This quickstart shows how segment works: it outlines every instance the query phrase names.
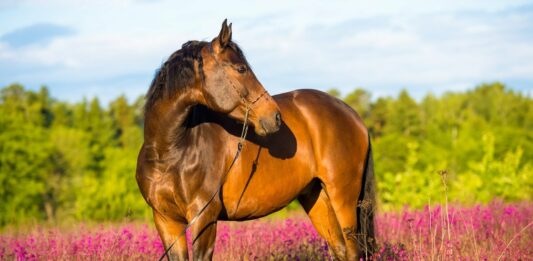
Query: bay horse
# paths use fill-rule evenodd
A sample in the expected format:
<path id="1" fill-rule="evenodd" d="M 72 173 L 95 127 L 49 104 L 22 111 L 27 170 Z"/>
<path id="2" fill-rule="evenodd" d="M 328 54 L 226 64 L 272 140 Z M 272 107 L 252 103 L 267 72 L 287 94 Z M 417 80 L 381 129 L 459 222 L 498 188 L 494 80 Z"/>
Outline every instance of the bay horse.
<path id="1" fill-rule="evenodd" d="M 138 157 L 136 177 L 142 195 L 153 211 L 154 222 L 170 258 L 184 261 L 189 258 L 187 242 L 182 232 L 190 225 L 193 244 L 192 256 L 194 260 L 208 260 L 212 258 L 216 234 L 217 221 L 239 221 L 260 218 L 281 209 L 295 199 L 299 201 L 319 234 L 325 239 L 336 257 L 341 260 L 355 260 L 371 254 L 374 244 L 374 183 L 372 154 L 368 132 L 358 114 L 343 102 L 325 93 L 314 90 L 299 90 L 271 96 L 257 79 L 239 46 L 232 41 L 232 30 L 225 20 L 219 35 L 211 41 L 189 41 L 170 56 L 157 72 L 146 96 L 145 113 L 144 141 Z M 238 146 L 242 129 L 248 123 L 251 132 L 244 135 L 241 150 Z"/>

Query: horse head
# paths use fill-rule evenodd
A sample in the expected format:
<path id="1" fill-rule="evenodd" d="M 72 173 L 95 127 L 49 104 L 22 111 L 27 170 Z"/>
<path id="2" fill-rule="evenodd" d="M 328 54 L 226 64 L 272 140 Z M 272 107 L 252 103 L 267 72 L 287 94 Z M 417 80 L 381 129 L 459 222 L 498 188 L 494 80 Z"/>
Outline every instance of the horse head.
<path id="1" fill-rule="evenodd" d="M 226 19 L 222 25 L 219 35 L 210 42 L 204 46 L 201 52 L 202 63 L 201 68 L 202 72 L 201 83 L 197 88 L 200 103 L 215 111 L 222 112 L 239 121 L 247 121 L 254 127 L 255 131 L 258 135 L 264 136 L 278 131 L 281 124 L 281 115 L 278 106 L 256 77 L 239 46 L 231 41 L 232 37 L 232 31 L 231 22 L 228 27 Z"/>

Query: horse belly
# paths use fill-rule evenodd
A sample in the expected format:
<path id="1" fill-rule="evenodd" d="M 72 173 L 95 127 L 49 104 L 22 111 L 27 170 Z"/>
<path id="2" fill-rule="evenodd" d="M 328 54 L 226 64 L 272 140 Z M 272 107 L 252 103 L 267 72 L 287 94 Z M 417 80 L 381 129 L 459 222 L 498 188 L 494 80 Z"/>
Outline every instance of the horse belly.
<path id="1" fill-rule="evenodd" d="M 284 207 L 297 197 L 312 180 L 313 176 L 312 170 L 305 164 L 294 163 L 298 159 L 285 160 L 269 158 L 262 161 L 260 157 L 255 166 L 244 163 L 242 169 L 248 171 L 240 171 L 240 173 L 230 173 L 234 177 L 229 177 L 224 186 L 223 195 L 224 204 L 227 214 L 229 220 L 240 220 L 258 218 L 272 213 Z"/>

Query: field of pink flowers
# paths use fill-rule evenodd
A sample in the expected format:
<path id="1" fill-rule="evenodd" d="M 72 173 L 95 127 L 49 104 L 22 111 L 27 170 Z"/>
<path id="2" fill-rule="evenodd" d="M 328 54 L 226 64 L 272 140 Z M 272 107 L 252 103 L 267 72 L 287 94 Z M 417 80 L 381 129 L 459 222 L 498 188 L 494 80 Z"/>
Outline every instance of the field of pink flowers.
<path id="1" fill-rule="evenodd" d="M 529 202 L 507 204 L 496 201 L 484 206 L 462 207 L 427 207 L 423 210 L 382 213 L 378 213 L 376 221 L 380 249 L 373 257 L 378 260 L 533 260 L 533 204 Z M 0 234 L 0 260 L 153 260 L 158 258 L 164 249 L 153 226 L 132 223 L 110 225 L 81 225 L 67 229 L 48 228 L 43 226 L 18 231 L 6 230 Z M 315 231 L 308 219 L 300 213 L 291 218 L 282 220 L 270 219 L 237 223 L 221 222 L 218 228 L 218 235 L 215 252 L 215 260 L 331 260 L 328 247 Z"/>

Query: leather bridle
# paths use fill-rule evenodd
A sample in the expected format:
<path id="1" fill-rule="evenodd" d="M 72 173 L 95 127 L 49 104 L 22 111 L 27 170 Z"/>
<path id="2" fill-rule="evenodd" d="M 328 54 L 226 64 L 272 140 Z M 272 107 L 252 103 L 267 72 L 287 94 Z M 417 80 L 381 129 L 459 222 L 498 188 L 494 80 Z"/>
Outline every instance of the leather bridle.
<path id="1" fill-rule="evenodd" d="M 266 89 L 259 95 L 254 99 L 251 101 L 246 100 L 246 96 L 242 94 L 240 90 L 238 90 L 233 81 L 230 79 L 228 77 L 225 73 L 224 76 L 229 83 L 232 88 L 237 94 L 240 98 L 242 102 L 245 106 L 246 110 L 251 110 L 253 105 L 266 95 L 268 92 Z M 214 50 L 211 42 L 208 47 L 209 49 L 209 54 L 210 54 L 217 65 L 222 67 L 225 63 L 220 62 L 216 56 L 214 52 Z"/>

